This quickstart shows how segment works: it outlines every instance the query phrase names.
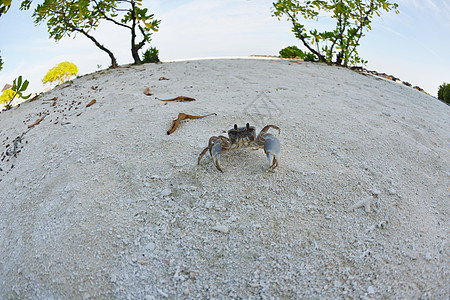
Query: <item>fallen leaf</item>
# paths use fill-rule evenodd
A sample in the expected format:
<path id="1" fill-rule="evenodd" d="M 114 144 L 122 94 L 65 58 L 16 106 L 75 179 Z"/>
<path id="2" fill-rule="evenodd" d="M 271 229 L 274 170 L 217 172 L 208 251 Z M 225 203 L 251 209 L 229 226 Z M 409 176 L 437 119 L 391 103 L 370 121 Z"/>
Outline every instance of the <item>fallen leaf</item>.
<path id="1" fill-rule="evenodd" d="M 98 88 L 98 86 L 92 86 L 91 89 L 93 90 L 97 90 Z"/>
<path id="2" fill-rule="evenodd" d="M 55 101 L 59 98 L 58 97 L 54 97 L 51 99 L 45 99 L 41 101 Z"/>
<path id="3" fill-rule="evenodd" d="M 35 95 L 34 97 L 29 100 L 29 102 L 32 102 L 38 99 L 40 95 Z"/>
<path id="4" fill-rule="evenodd" d="M 164 80 L 170 80 L 170 79 L 165 77 L 161 77 L 160 76 L 159 81 Z"/>
<path id="5" fill-rule="evenodd" d="M 179 96 L 177 97 L 172 99 L 168 99 L 164 100 L 160 99 L 160 101 L 164 101 L 166 102 L 173 101 L 184 102 L 191 101 L 195 101 L 195 99 L 193 98 L 183 96 Z"/>
<path id="6" fill-rule="evenodd" d="M 145 95 L 149 96 L 153 95 L 152 94 L 150 90 L 150 88 L 146 87 L 148 88 L 145 88 L 144 93 Z"/>
<path id="7" fill-rule="evenodd" d="M 40 118 L 37 119 L 33 124 L 28 126 L 28 128 L 31 128 L 37 125 L 43 120 L 45 120 L 43 119 L 47 116 L 46 114 L 44 115 Z"/>
<path id="8" fill-rule="evenodd" d="M 85 106 L 88 107 L 89 107 L 96 103 L 96 100 L 94 99 Z"/>
<path id="9" fill-rule="evenodd" d="M 169 135 L 175 131 L 182 120 L 191 119 L 198 119 L 213 115 L 217 115 L 216 113 L 212 113 L 207 115 L 202 116 L 198 116 L 190 115 L 182 113 L 179 113 L 177 119 L 172 121 L 172 124 L 169 130 L 167 131 L 167 135 Z"/>

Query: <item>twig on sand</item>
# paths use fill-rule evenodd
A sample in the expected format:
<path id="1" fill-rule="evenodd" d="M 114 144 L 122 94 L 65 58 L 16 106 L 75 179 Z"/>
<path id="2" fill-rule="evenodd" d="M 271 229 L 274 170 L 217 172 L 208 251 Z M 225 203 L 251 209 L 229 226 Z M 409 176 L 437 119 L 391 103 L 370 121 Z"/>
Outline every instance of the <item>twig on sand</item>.
<path id="1" fill-rule="evenodd" d="M 175 131 L 182 120 L 189 119 L 198 119 L 213 115 L 217 115 L 216 113 L 212 113 L 207 115 L 202 116 L 198 116 L 190 115 L 183 113 L 179 113 L 177 119 L 173 120 L 170 128 L 167 132 L 167 135 L 169 135 Z"/>
<path id="2" fill-rule="evenodd" d="M 37 125 L 43 120 L 44 120 L 47 115 L 48 114 L 44 114 L 42 117 L 37 119 L 32 125 L 28 125 L 28 128 L 31 128 Z"/>

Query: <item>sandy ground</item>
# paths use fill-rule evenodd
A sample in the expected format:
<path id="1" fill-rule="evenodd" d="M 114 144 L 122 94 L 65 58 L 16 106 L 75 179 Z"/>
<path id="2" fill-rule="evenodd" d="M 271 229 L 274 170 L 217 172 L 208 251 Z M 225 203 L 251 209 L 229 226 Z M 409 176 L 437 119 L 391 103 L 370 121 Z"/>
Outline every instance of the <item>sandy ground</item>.
<path id="1" fill-rule="evenodd" d="M 165 63 L 122 68 L 84 76 L 50 91 L 37 100 L 0 114 L 0 138 L 2 150 L 0 165 L 0 298 L 71 299 L 79 298 L 160 299 L 238 298 L 247 299 L 381 299 L 449 299 L 450 108 L 432 97 L 408 87 L 370 76 L 364 76 L 347 69 L 319 64 L 281 60 L 224 59 Z M 236 123 L 241 126 L 248 122 L 260 129 L 267 124 L 280 126 L 282 150 L 279 168 L 273 173 L 263 170 L 269 166 L 263 151 L 240 150 L 224 155 L 222 159 L 223 174 L 216 170 L 208 154 L 197 166 L 197 157 L 212 135 L 225 134 Z M 183 122 L 171 136 L 165 133 L 179 112 L 195 115 L 218 114 L 205 118 Z M 193 97 L 197 101 L 165 103 L 159 100 L 179 96 Z M 43 120 L 32 128 L 27 127 L 44 116 Z M 151 96 L 143 94 L 144 88 L 150 88 Z M 95 98 L 96 104 L 86 107 Z"/>

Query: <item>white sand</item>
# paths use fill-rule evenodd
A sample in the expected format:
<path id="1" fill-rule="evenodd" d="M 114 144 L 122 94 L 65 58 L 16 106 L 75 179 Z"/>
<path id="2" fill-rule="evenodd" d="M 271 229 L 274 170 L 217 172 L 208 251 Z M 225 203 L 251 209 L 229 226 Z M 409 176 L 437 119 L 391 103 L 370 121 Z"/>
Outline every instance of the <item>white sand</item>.
<path id="1" fill-rule="evenodd" d="M 449 299 L 450 108 L 432 97 L 402 85 L 358 74 L 347 69 L 312 63 L 275 60 L 203 60 L 131 67 L 84 76 L 49 92 L 38 100 L 0 114 L 0 138 L 3 150 L 25 131 L 17 157 L 3 155 L 0 164 L 0 298 L 58 298 L 179 299 L 218 298 L 269 299 L 274 298 Z M 242 127 L 247 121 L 261 129 L 266 123 L 281 127 L 282 154 L 279 167 L 273 174 L 263 171 L 268 165 L 263 151 L 241 150 L 227 154 L 222 159 L 223 174 L 216 170 L 208 154 L 198 167 L 197 157 L 212 135 L 223 134 L 236 123 Z M 169 137 L 166 132 L 179 112 L 197 115 L 215 113 L 219 115 L 185 122 Z M 158 100 L 178 96 L 194 97 L 196 102 L 164 103 Z M 27 132 L 27 127 L 47 111 L 48 117 Z M 142 94 L 150 86 L 153 96 Z M 85 107 L 93 98 L 98 101 L 90 107 Z M 55 106 L 48 100 L 58 96 Z"/>

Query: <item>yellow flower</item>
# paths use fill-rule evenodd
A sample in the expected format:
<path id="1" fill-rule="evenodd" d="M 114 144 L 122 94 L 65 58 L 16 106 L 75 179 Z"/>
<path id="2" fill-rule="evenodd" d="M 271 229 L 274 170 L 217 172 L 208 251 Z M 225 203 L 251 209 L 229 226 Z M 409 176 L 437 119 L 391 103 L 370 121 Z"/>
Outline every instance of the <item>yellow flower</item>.
<path id="1" fill-rule="evenodd" d="M 78 69 L 76 65 L 72 63 L 68 62 L 62 62 L 55 67 L 49 70 L 49 71 L 42 80 L 44 84 L 50 82 L 58 81 L 57 82 L 57 84 L 61 84 L 70 79 L 70 77 L 75 75 L 78 73 Z"/>
<path id="2" fill-rule="evenodd" d="M 10 102 L 14 97 L 16 94 L 17 93 L 10 89 L 5 89 L 0 97 L 0 104 L 6 104 Z"/>

